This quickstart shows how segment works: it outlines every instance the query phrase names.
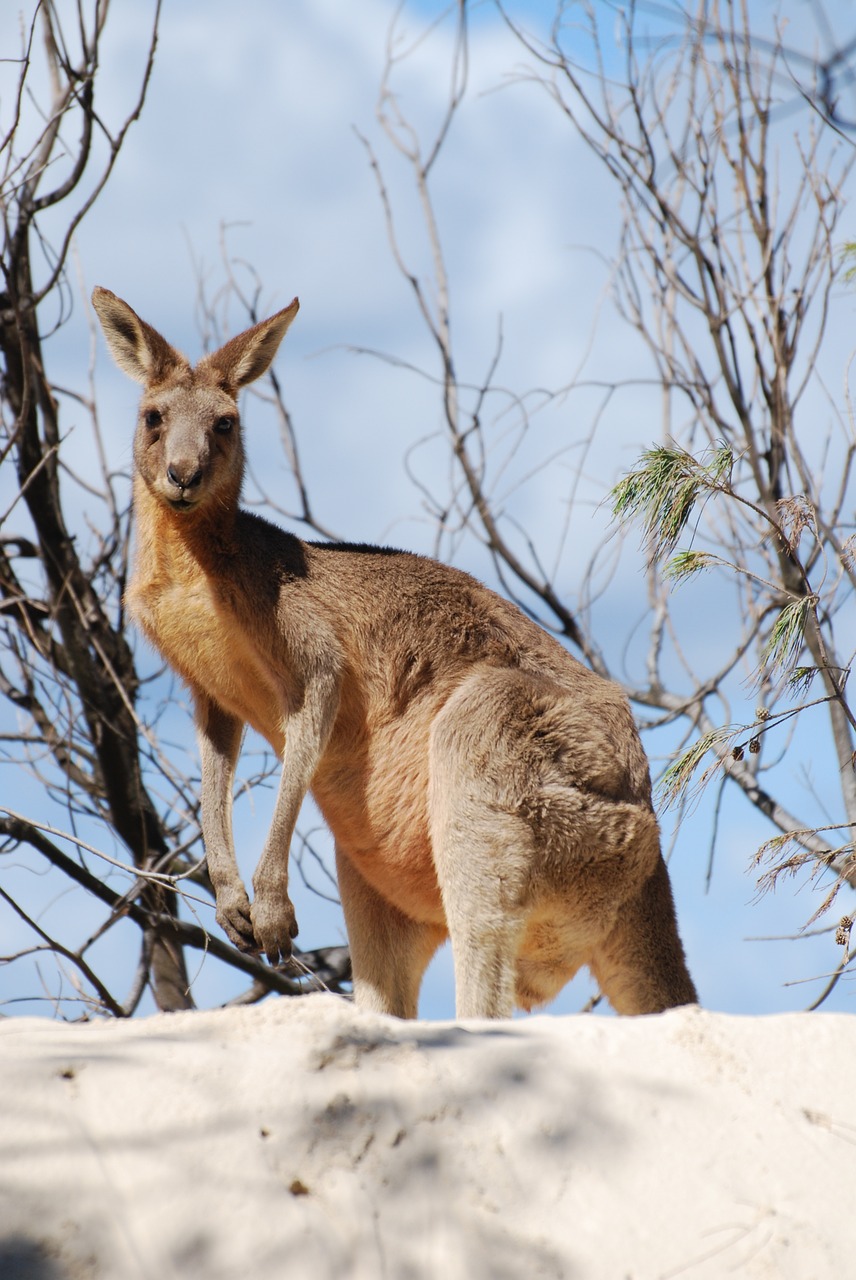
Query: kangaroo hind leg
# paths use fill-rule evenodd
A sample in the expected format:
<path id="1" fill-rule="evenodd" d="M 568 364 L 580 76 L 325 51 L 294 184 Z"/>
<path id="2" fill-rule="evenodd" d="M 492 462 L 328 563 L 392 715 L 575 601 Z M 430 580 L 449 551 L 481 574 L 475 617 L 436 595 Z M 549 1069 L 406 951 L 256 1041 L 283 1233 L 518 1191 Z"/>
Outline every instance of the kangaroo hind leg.
<path id="1" fill-rule="evenodd" d="M 419 990 L 425 970 L 436 951 L 447 935 L 442 925 L 413 920 L 383 898 L 365 879 L 352 859 L 337 847 L 336 856 L 339 888 L 348 936 L 353 974 L 355 1002 L 360 1009 L 412 1019 L 417 1016 Z"/>
<path id="2" fill-rule="evenodd" d="M 525 785 L 515 747 L 518 735 L 502 672 L 488 671 L 471 677 L 452 697 L 435 720 L 431 734 L 429 768 L 429 818 L 433 853 L 452 945 L 458 1017 L 500 1018 L 510 1016 L 516 1002 L 517 958 L 530 909 L 531 871 L 536 854 L 532 827 L 514 811 L 514 795 Z"/>

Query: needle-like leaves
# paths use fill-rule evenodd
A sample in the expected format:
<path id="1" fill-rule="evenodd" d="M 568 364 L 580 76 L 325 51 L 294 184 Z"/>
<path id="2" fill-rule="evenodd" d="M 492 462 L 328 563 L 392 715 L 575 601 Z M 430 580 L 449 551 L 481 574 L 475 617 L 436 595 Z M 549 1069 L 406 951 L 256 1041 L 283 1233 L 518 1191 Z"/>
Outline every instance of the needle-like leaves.
<path id="1" fill-rule="evenodd" d="M 816 603 L 816 596 L 808 595 L 789 601 L 779 613 L 772 627 L 763 652 L 763 670 L 766 678 L 791 666 L 796 660 L 802 648 L 806 623 Z"/>
<path id="2" fill-rule="evenodd" d="M 674 446 L 657 446 L 644 452 L 638 467 L 623 478 L 611 491 L 614 516 L 620 520 L 639 519 L 643 525 L 646 543 L 654 559 L 672 553 L 699 498 L 708 493 L 727 490 L 734 460 L 732 451 L 724 444 L 710 453 L 707 461 L 701 461 L 685 450 Z"/>

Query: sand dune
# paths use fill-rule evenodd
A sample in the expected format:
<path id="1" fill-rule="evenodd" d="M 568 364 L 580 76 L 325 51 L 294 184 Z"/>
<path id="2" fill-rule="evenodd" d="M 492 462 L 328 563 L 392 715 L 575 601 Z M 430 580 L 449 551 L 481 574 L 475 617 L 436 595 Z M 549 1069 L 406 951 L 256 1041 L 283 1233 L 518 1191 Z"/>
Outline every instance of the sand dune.
<path id="1" fill-rule="evenodd" d="M 359 1014 L 344 1000 L 321 995 L 245 1009 L 76 1025 L 24 1018 L 0 1022 L 0 1275 L 5 1280 L 181 1280 L 263 1276 L 275 1280 L 428 1280 L 497 1280 L 544 1277 L 638 1280 L 737 1276 L 816 1280 L 855 1274 L 856 1018 L 822 1014 L 737 1018 L 688 1008 L 642 1019 L 534 1018 L 506 1023 L 407 1023 Z"/>

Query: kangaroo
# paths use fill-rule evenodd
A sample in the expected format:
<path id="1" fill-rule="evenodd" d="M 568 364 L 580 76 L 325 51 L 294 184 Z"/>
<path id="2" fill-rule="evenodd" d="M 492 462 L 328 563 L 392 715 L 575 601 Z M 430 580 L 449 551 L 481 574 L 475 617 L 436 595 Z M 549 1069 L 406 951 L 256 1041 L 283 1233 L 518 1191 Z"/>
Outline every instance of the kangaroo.
<path id="1" fill-rule="evenodd" d="M 581 966 L 587 966 L 617 1012 L 640 1014 L 695 1001 L 654 816 L 648 765 L 624 692 L 580 663 L 520 610 L 462 571 L 405 551 L 302 540 L 240 507 L 244 460 L 237 393 L 265 373 L 298 309 L 298 300 L 201 359 L 195 367 L 117 296 L 99 286 L 92 301 L 114 360 L 143 390 L 134 443 L 135 562 L 126 600 L 130 615 L 192 691 L 202 771 L 202 827 L 218 922 L 234 945 L 278 963 L 288 959 L 298 926 L 288 892 L 289 846 L 303 797 L 310 790 L 335 840 L 337 872 L 359 1008 L 414 1018 L 423 973 L 440 943 L 451 937 L 458 1017 L 498 1018 L 551 1001 Z M 264 736 L 283 763 L 272 823 L 254 875 L 252 904 L 239 875 L 232 833 L 232 784 L 245 725 Z"/>

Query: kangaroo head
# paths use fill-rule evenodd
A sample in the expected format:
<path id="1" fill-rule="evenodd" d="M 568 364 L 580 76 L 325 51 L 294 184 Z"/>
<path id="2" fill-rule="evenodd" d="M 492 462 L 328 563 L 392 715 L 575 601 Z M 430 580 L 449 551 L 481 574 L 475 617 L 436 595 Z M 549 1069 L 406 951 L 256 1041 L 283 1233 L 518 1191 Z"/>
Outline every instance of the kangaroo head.
<path id="1" fill-rule="evenodd" d="M 119 368 L 144 387 L 134 441 L 135 469 L 153 497 L 178 513 L 200 512 L 213 505 L 219 510 L 237 503 L 244 471 L 244 458 L 237 401 L 239 390 L 266 372 L 299 306 L 297 298 L 286 308 L 235 337 L 194 366 L 134 312 L 128 304 L 104 288 L 96 287 L 91 298 L 110 350 Z"/>

